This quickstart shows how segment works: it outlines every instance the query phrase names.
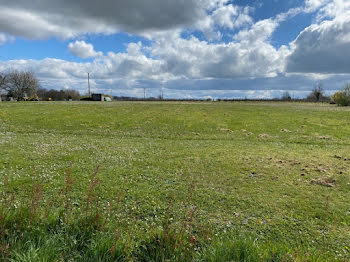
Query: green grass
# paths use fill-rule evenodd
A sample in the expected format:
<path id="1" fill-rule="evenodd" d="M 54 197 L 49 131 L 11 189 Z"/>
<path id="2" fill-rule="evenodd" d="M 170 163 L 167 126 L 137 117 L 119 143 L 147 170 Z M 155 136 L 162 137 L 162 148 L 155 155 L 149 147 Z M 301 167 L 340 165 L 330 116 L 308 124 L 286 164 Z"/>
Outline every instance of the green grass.
<path id="1" fill-rule="evenodd" d="M 349 261 L 350 255 L 350 109 L 325 104 L 289 103 L 176 103 L 118 102 L 108 103 L 76 102 L 47 102 L 29 103 L 0 103 L 0 188 L 1 192 L 0 219 L 0 252 L 2 260 L 15 261 L 278 261 Z"/>

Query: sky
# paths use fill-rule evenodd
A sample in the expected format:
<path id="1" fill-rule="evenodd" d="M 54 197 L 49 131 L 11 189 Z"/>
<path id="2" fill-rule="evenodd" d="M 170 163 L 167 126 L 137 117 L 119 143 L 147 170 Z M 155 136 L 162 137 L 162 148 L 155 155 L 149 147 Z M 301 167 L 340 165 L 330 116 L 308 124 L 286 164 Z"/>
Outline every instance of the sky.
<path id="1" fill-rule="evenodd" d="M 0 72 L 5 73 L 14 70 L 29 70 L 35 73 L 44 89 L 76 89 L 82 94 L 87 94 L 87 75 L 89 71 L 92 92 L 124 96 L 143 97 L 145 89 L 147 96 L 157 96 L 161 93 L 167 98 L 275 98 L 287 91 L 295 98 L 304 97 L 321 81 L 326 94 L 331 94 L 350 81 L 350 0 L 98 0 L 10 0 L 0 0 Z"/>

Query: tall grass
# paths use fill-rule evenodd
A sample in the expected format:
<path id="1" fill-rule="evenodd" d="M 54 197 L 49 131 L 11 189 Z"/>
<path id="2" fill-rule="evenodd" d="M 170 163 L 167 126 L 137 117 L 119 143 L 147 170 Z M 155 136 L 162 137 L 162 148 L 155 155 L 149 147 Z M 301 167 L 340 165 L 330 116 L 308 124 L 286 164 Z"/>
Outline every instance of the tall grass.
<path id="1" fill-rule="evenodd" d="M 98 175 L 99 165 L 90 177 L 86 189 L 77 196 L 73 194 L 74 185 L 79 181 L 72 175 L 70 167 L 66 172 L 62 187 L 57 190 L 56 194 L 47 194 L 43 183 L 34 174 L 28 196 L 17 199 L 16 192 L 8 186 L 8 182 L 5 178 L 1 196 L 0 215 L 0 257 L 2 261 L 322 261 L 330 258 L 318 256 L 318 251 L 294 250 L 283 244 L 260 242 L 254 237 L 242 235 L 238 232 L 233 232 L 220 235 L 215 234 L 213 229 L 201 222 L 198 216 L 198 207 L 193 203 L 192 196 L 195 190 L 195 185 L 191 184 L 188 191 L 187 199 L 184 203 L 184 212 L 180 212 L 173 205 L 174 196 L 170 197 L 169 203 L 162 221 L 161 227 L 155 228 L 136 239 L 132 237 L 133 232 L 124 231 L 122 226 L 118 226 L 118 221 L 112 220 L 112 200 L 107 201 L 107 208 L 102 208 L 99 193 L 101 184 Z M 123 201 L 119 195 L 116 202 Z"/>

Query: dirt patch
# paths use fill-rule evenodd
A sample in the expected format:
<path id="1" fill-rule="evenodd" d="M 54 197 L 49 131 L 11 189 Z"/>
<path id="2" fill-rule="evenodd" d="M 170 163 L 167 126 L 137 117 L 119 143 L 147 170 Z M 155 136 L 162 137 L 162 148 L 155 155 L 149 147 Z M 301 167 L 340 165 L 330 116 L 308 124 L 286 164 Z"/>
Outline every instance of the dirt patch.
<path id="1" fill-rule="evenodd" d="M 334 155 L 333 157 L 340 160 L 346 161 L 350 161 L 350 158 L 342 157 L 343 156 Z"/>
<path id="2" fill-rule="evenodd" d="M 244 133 L 246 134 L 244 135 L 250 136 L 254 134 L 251 132 L 249 132 L 245 129 L 240 130 Z"/>
<path id="3" fill-rule="evenodd" d="M 335 186 L 335 182 L 336 182 L 334 178 L 330 177 L 326 177 L 328 178 L 324 178 L 314 179 L 310 181 L 311 184 L 315 184 L 328 187 L 333 187 Z"/>
<path id="4" fill-rule="evenodd" d="M 314 171 L 319 172 L 325 173 L 329 171 L 331 169 L 328 167 L 318 167 L 314 168 Z"/>
<path id="5" fill-rule="evenodd" d="M 259 136 L 257 137 L 264 139 L 268 138 L 272 138 L 273 137 L 267 134 L 259 134 Z"/>
<path id="6" fill-rule="evenodd" d="M 310 174 L 310 170 L 306 168 L 302 168 L 302 170 L 301 168 L 302 174 L 307 175 L 305 174 Z"/>
<path id="7" fill-rule="evenodd" d="M 286 133 L 291 133 L 291 131 L 287 129 L 282 129 L 279 131 Z"/>
<path id="8" fill-rule="evenodd" d="M 316 138 L 323 140 L 329 140 L 332 138 L 329 136 L 317 136 Z"/>
<path id="9" fill-rule="evenodd" d="M 231 129 L 223 128 L 218 129 L 223 132 L 228 132 L 232 133 L 233 131 Z"/>

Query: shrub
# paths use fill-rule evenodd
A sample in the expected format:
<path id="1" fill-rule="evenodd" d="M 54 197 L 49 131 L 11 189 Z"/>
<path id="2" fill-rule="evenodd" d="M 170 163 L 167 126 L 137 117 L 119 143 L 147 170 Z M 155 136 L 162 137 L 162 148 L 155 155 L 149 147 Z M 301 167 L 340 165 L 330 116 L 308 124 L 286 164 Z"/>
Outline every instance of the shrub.
<path id="1" fill-rule="evenodd" d="M 87 96 L 82 97 L 80 100 L 83 101 L 92 101 L 92 98 Z"/>
<path id="2" fill-rule="evenodd" d="M 318 82 L 314 88 L 307 97 L 306 100 L 312 102 L 324 102 L 329 101 L 329 97 L 325 96 L 322 82 L 320 82 L 322 81 Z"/>
<path id="3" fill-rule="evenodd" d="M 340 106 L 350 106 L 350 84 L 347 84 L 343 90 L 337 92 L 333 95 L 333 99 L 336 104 Z"/>

